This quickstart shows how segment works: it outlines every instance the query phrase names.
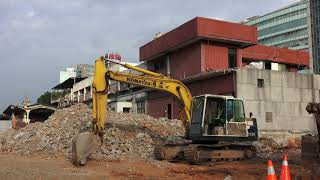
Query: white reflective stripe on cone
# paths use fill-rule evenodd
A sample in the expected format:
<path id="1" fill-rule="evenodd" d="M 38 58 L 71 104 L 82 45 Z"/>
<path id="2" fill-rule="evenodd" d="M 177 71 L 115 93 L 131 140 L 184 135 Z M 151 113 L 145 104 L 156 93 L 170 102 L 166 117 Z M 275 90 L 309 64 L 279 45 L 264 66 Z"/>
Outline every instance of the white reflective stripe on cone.
<path id="1" fill-rule="evenodd" d="M 288 162 L 287 161 L 283 161 L 282 165 L 288 166 Z"/>
<path id="2" fill-rule="evenodd" d="M 268 167 L 268 175 L 275 175 L 275 172 L 273 167 Z"/>

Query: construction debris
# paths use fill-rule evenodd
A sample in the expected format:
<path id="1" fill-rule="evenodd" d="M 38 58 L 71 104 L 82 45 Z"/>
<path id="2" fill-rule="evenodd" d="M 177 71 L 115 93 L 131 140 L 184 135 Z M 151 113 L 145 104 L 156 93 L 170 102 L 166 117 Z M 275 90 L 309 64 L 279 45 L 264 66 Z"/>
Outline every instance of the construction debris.
<path id="1" fill-rule="evenodd" d="M 184 129 L 181 121 L 177 120 L 169 120 L 164 118 L 156 119 L 144 114 L 137 114 L 108 112 L 106 128 L 103 135 L 103 143 L 96 151 L 91 154 L 90 158 L 100 160 L 116 160 L 124 158 L 129 159 L 135 159 L 139 158 L 146 159 L 153 159 L 153 150 L 155 145 L 159 143 L 178 142 L 184 142 Z M 23 155 L 40 152 L 47 153 L 63 153 L 66 157 L 71 157 L 71 142 L 73 137 L 80 132 L 90 131 L 92 118 L 91 114 L 92 110 L 87 106 L 80 103 L 64 109 L 59 109 L 44 122 L 31 123 L 25 127 L 18 130 L 14 129 L 10 129 L 4 133 L 0 134 L 0 151 L 5 152 L 11 152 Z M 262 138 L 257 142 L 252 143 L 256 149 L 256 153 L 259 158 L 268 159 L 279 159 L 288 149 L 298 153 L 300 152 L 300 139 L 291 138 L 287 139 L 280 135 L 269 138 Z"/>
<path id="2" fill-rule="evenodd" d="M 109 112 L 107 116 L 107 122 L 103 137 L 103 142 L 96 152 L 92 153 L 91 158 L 99 160 L 115 160 L 123 158 L 141 158 L 146 159 L 153 158 L 153 150 L 155 144 L 173 141 L 183 142 L 184 129 L 182 124 L 179 120 L 156 119 L 144 114 L 135 115 L 135 114 Z M 30 124 L 19 130 L 11 129 L 0 135 L 0 151 L 5 152 L 11 152 L 24 155 L 40 152 L 49 153 L 62 153 L 71 158 L 71 141 L 74 136 L 80 132 L 86 131 L 90 130 L 92 117 L 90 108 L 83 104 L 77 104 L 70 107 L 58 110 L 53 114 L 44 122 L 38 122 Z"/>
<path id="3" fill-rule="evenodd" d="M 273 136 L 260 138 L 259 141 L 254 142 L 253 145 L 254 146 L 256 151 L 256 155 L 258 158 L 267 160 L 269 159 L 277 161 L 282 157 L 284 153 L 289 154 L 291 155 L 290 161 L 296 163 L 300 163 L 301 161 L 301 142 L 300 144 L 301 138 L 299 137 L 288 137 L 285 135 L 271 135 Z"/>

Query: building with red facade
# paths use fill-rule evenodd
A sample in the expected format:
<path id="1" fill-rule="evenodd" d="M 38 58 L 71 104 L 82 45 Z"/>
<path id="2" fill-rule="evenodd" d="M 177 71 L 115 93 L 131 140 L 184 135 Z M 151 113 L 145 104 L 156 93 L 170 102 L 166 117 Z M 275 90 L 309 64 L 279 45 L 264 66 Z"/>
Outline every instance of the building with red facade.
<path id="1" fill-rule="evenodd" d="M 247 116 L 251 111 L 257 119 L 260 134 L 271 132 L 307 133 L 314 130 L 315 125 L 311 115 L 305 111 L 306 104 L 311 101 L 320 102 L 320 76 L 311 74 L 300 73 L 296 71 L 306 72 L 309 67 L 309 56 L 307 52 L 267 46 L 258 45 L 258 36 L 256 27 L 200 17 L 195 18 L 143 45 L 139 50 L 140 60 L 148 69 L 182 81 L 190 90 L 193 96 L 204 94 L 230 95 L 243 99 Z M 144 112 L 152 116 L 157 117 L 179 118 L 177 100 L 169 94 L 163 92 L 148 90 L 146 94 Z"/>
<path id="2" fill-rule="evenodd" d="M 207 93 L 212 94 L 230 95 L 237 96 L 237 91 L 236 84 L 237 78 L 235 73 L 237 69 L 242 68 L 253 62 L 261 63 L 262 69 L 271 69 L 276 66 L 278 71 L 295 71 L 309 67 L 309 58 L 308 53 L 301 51 L 295 51 L 287 49 L 257 45 L 258 40 L 258 36 L 256 27 L 240 24 L 199 17 L 193 19 L 140 47 L 140 61 L 146 62 L 149 70 L 161 73 L 184 82 L 190 90 L 193 96 Z M 147 112 L 150 116 L 161 117 L 166 116 L 170 118 L 178 118 L 179 116 L 175 98 L 162 92 L 154 91 L 148 91 Z"/>

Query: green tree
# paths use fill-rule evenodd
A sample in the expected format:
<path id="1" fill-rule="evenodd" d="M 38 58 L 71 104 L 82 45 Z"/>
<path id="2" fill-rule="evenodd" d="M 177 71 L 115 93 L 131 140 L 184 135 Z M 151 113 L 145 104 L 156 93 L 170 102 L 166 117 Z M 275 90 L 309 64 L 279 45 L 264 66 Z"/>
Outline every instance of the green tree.
<path id="1" fill-rule="evenodd" d="M 38 104 L 49 105 L 51 104 L 51 93 L 48 91 L 46 91 L 46 92 L 39 97 L 38 96 L 37 102 Z"/>

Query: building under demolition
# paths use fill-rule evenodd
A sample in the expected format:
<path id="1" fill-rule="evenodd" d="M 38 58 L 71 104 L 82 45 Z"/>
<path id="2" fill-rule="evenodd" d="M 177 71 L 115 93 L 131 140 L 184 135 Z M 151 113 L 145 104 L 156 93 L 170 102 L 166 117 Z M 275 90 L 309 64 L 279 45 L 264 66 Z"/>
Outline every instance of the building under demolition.
<path id="1" fill-rule="evenodd" d="M 31 104 L 31 102 L 26 98 L 25 98 L 22 103 L 21 105 L 9 105 L 3 112 L 4 116 L 10 117 L 10 124 L 12 120 L 12 127 L 15 128 L 17 122 L 21 123 L 19 124 L 23 123 L 23 125 L 36 122 L 43 122 L 48 119 L 48 117 L 54 113 L 56 109 L 55 107 L 46 105 L 38 104 Z"/>
<path id="2" fill-rule="evenodd" d="M 301 74 L 296 72 L 309 68 L 309 57 L 308 52 L 258 45 L 258 35 L 256 27 L 205 18 L 197 17 L 140 47 L 140 61 L 145 62 L 149 70 L 161 73 L 180 80 L 187 85 L 193 96 L 204 94 L 230 95 L 244 99 L 247 116 L 251 111 L 258 120 L 259 129 L 263 131 L 274 131 L 307 132 L 313 130 L 314 124 L 312 117 L 305 112 L 305 105 L 312 100 L 319 101 L 319 77 L 315 75 Z M 174 97 L 159 91 L 147 91 L 145 112 L 151 116 L 158 117 L 179 118 L 177 103 Z"/>

